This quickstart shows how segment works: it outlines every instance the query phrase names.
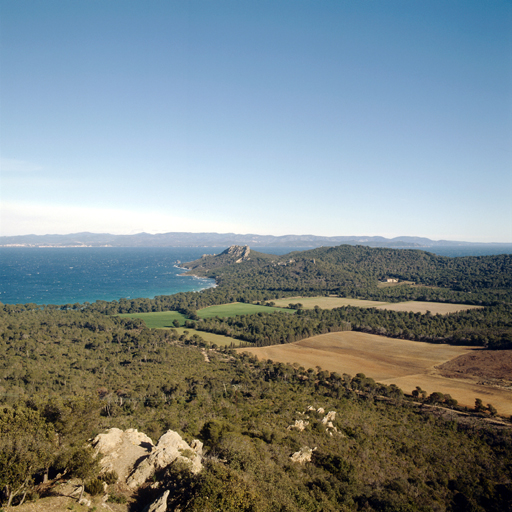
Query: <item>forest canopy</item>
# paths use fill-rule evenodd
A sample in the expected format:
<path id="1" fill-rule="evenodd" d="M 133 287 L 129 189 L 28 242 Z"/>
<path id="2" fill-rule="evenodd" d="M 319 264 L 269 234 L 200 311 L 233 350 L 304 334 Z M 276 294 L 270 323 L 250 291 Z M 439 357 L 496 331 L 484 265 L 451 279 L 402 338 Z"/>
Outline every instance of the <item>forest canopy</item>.
<path id="1" fill-rule="evenodd" d="M 238 511 L 441 511 L 500 511 L 512 508 L 512 431 L 508 419 L 489 423 L 497 414 L 493 406 L 477 398 L 474 408 L 460 408 L 450 396 L 380 384 L 364 374 L 349 375 L 267 361 L 229 350 L 211 348 L 201 339 L 201 331 L 219 332 L 256 345 L 288 342 L 326 332 L 355 330 L 435 343 L 473 344 L 495 349 L 511 348 L 511 256 L 445 259 L 425 252 L 344 246 L 266 257 L 245 251 L 246 259 L 230 254 L 209 266 L 207 257 L 196 270 L 217 280 L 217 288 L 149 299 L 39 306 L 32 304 L 0 305 L 0 454 L 0 503 L 16 505 L 44 494 L 42 481 L 77 476 L 90 491 L 101 476 L 86 441 L 107 428 L 139 429 L 155 440 L 172 428 L 190 443 L 196 437 L 204 443 L 204 470 L 196 476 L 173 465 L 154 478 L 159 490 L 169 489 L 168 506 L 186 511 L 213 510 Z M 350 306 L 331 309 L 303 309 L 296 296 L 330 295 L 391 301 L 411 300 L 457 302 L 485 307 L 446 315 L 419 314 Z M 207 306 L 243 302 L 271 306 L 273 299 L 291 297 L 288 313 L 273 308 L 250 315 L 199 318 L 198 311 Z M 174 329 L 148 329 L 141 319 L 117 317 L 118 313 L 178 311 L 186 317 L 185 331 Z M 127 495 L 132 510 L 141 510 L 159 493 L 148 486 L 147 494 Z M 309 449 L 310 462 L 297 465 L 291 455 Z M 379 287 L 379 280 L 398 278 L 397 286 Z M 108 491 L 118 496 L 121 488 L 110 482 Z M 324 420 L 327 411 L 334 411 L 329 428 Z M 303 430 L 290 427 L 300 420 L 307 422 Z"/>

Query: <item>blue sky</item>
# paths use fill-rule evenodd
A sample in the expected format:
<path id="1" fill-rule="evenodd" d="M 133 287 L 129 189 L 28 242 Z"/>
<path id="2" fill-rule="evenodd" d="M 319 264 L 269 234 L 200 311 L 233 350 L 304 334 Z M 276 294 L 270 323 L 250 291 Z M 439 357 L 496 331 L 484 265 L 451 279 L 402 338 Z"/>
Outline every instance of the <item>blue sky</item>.
<path id="1" fill-rule="evenodd" d="M 84 231 L 120 233 L 186 231 L 273 234 L 424 236 L 435 239 L 512 243 L 512 1 L 279 0 L 174 0 L 157 1 L 101 0 L 1 0 L 0 5 L 0 93 L 1 235 L 68 233 Z"/>

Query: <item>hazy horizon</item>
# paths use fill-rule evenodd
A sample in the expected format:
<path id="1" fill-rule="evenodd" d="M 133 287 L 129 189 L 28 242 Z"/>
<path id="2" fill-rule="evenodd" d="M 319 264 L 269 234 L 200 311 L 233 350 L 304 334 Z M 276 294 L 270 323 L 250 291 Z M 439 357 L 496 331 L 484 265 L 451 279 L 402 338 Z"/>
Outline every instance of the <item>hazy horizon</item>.
<path id="1" fill-rule="evenodd" d="M 384 2 L 291 0 L 152 2 L 33 0 L 0 3 L 0 144 L 0 235 L 96 232 L 119 234 L 182 232 L 260 233 L 279 236 L 291 233 L 315 233 L 316 237 L 355 233 L 391 238 L 407 236 L 482 243 L 512 243 L 512 3 L 500 0 L 491 3 L 472 0 L 417 2 L 390 0 Z"/>
<path id="2" fill-rule="evenodd" d="M 29 233 L 22 235 L 0 235 L 0 238 L 23 237 L 29 237 L 33 236 L 40 237 L 50 237 L 55 236 L 60 237 L 85 235 L 106 236 L 134 236 L 145 235 L 158 236 L 176 234 L 191 235 L 195 236 L 208 235 L 243 237 L 255 236 L 256 237 L 273 237 L 277 238 L 292 237 L 310 237 L 330 239 L 335 238 L 342 238 L 360 240 L 365 238 L 370 239 L 376 239 L 380 238 L 387 241 L 410 239 L 412 240 L 423 239 L 438 243 L 446 242 L 460 244 L 483 244 L 512 245 L 512 242 L 493 242 L 495 241 L 485 242 L 475 241 L 471 242 L 466 240 L 434 239 L 427 237 L 423 237 L 412 235 L 401 235 L 394 237 L 383 237 L 379 235 L 336 235 L 328 236 L 316 235 L 312 233 L 288 233 L 281 235 L 273 235 L 258 233 L 210 232 L 200 232 L 180 231 L 160 232 L 150 233 L 146 232 L 130 233 L 115 233 L 82 231 L 73 233 L 49 233 L 39 234 Z"/>

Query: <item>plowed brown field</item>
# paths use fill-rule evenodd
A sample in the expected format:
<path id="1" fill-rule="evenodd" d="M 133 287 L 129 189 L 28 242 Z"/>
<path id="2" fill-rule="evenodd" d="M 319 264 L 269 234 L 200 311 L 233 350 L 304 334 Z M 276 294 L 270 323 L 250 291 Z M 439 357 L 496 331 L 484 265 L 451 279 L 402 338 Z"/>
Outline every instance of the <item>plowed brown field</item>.
<path id="1" fill-rule="evenodd" d="M 481 398 L 484 404 L 492 403 L 501 415 L 512 416 L 512 389 L 509 383 L 495 381 L 500 377 L 493 374 L 493 365 L 488 363 L 480 365 L 486 377 L 440 367 L 446 363 L 464 355 L 478 356 L 487 353 L 472 347 L 440 345 L 395 339 L 351 331 L 317 336 L 289 344 L 257 348 L 246 348 L 238 350 L 252 353 L 260 359 L 270 359 L 274 361 L 298 364 L 307 368 L 319 367 L 332 372 L 347 373 L 353 376 L 358 373 L 363 373 L 377 381 L 386 384 L 394 383 L 408 394 L 418 385 L 429 394 L 436 391 L 452 395 L 461 405 L 474 406 L 475 398 Z M 512 351 L 501 351 L 507 353 L 502 357 L 512 357 Z"/>

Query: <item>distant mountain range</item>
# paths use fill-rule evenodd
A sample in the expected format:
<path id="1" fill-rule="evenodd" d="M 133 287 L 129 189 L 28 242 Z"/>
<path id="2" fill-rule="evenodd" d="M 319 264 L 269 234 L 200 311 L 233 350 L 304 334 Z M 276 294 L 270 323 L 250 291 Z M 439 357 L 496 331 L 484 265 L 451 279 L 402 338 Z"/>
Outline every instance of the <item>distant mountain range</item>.
<path id="1" fill-rule="evenodd" d="M 250 234 L 173 232 L 158 234 L 141 233 L 132 235 L 117 235 L 84 232 L 64 235 L 36 235 L 0 236 L 0 246 L 49 247 L 220 247 L 227 247 L 233 245 L 248 245 L 252 247 L 305 247 L 310 248 L 324 246 L 335 246 L 344 244 L 353 245 L 363 245 L 372 247 L 407 248 L 425 248 L 443 246 L 459 246 L 476 245 L 473 243 L 442 240 L 436 241 L 424 237 L 404 236 L 389 239 L 378 236 L 337 236 L 327 237 L 311 235 L 289 235 L 279 236 Z"/>

